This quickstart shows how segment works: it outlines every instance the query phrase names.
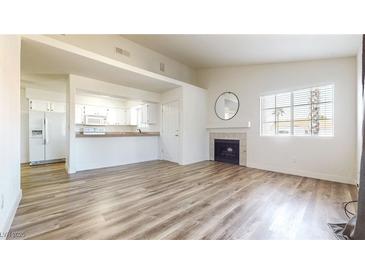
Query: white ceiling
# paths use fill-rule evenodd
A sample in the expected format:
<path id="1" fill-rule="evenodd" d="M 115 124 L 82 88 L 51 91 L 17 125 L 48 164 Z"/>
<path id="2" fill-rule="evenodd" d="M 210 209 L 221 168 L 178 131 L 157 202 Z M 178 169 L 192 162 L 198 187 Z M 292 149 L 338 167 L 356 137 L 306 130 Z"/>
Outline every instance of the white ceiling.
<path id="1" fill-rule="evenodd" d="M 99 80 L 122 85 L 149 91 L 160 92 L 178 87 L 178 85 L 150 77 L 124 69 L 77 54 L 72 52 L 47 45 L 28 39 L 22 39 L 21 50 L 21 66 L 22 74 L 27 75 L 61 75 L 74 74 Z M 32 81 L 28 79 L 23 79 L 23 82 Z"/>
<path id="2" fill-rule="evenodd" d="M 122 35 L 126 38 L 174 59 L 194 68 L 205 68 L 254 64 L 288 62 L 352 56 L 356 55 L 358 49 L 361 41 L 361 35 Z"/>

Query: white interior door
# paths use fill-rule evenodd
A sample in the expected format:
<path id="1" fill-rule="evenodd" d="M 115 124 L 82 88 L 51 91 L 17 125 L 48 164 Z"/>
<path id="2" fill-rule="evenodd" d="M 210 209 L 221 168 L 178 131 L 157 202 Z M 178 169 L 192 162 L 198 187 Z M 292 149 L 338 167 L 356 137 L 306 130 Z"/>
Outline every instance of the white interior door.
<path id="1" fill-rule="evenodd" d="M 45 117 L 45 144 L 46 142 L 45 151 L 45 160 L 49 160 L 62 159 L 66 157 L 66 117 L 65 113 L 53 112 L 46 112 Z"/>
<path id="2" fill-rule="evenodd" d="M 162 105 L 162 123 L 161 146 L 161 151 L 162 159 L 165 160 L 178 163 L 179 161 L 179 150 L 180 146 L 179 137 L 179 131 L 180 127 L 179 118 L 179 103 L 177 100 L 172 102 L 168 103 Z"/>

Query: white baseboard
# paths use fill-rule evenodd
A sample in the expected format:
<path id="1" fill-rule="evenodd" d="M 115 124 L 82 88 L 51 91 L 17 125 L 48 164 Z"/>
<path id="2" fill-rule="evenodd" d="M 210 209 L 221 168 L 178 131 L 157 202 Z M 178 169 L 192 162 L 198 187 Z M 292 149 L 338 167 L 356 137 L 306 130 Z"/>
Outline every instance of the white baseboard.
<path id="1" fill-rule="evenodd" d="M 1 233 L 6 234 L 10 229 L 14 218 L 20 202 L 22 197 L 22 190 L 20 189 L 19 193 L 14 201 L 10 211 L 8 214 L 8 216 L 5 221 L 2 228 L 1 226 L 0 228 L 0 232 L 3 232 Z M 4 240 L 5 238 L 0 236 L 0 240 Z"/>
<path id="2" fill-rule="evenodd" d="M 189 161 L 183 161 L 180 163 L 178 164 L 183 165 L 188 165 L 201 162 L 204 161 L 208 161 L 209 159 L 209 157 L 203 156 L 199 157 L 198 157 L 194 159 L 190 159 Z"/>
<path id="3" fill-rule="evenodd" d="M 65 169 L 68 174 L 72 174 L 76 173 L 76 169 L 70 169 L 67 163 L 65 165 Z"/>
<path id="4" fill-rule="evenodd" d="M 336 182 L 348 184 L 356 185 L 356 183 L 355 178 L 353 178 L 342 176 L 331 174 L 314 172 L 302 170 L 291 169 L 280 167 L 262 164 L 252 163 L 252 162 L 247 164 L 247 167 L 265 170 L 283 173 L 287 174 L 300 176 L 318 179 Z"/>

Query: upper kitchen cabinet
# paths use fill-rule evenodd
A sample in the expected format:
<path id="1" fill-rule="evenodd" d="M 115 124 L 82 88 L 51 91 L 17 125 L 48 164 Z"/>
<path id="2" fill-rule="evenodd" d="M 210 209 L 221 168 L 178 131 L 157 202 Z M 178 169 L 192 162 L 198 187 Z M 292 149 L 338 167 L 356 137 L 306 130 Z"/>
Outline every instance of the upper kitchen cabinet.
<path id="1" fill-rule="evenodd" d="M 65 103 L 57 102 L 51 102 L 49 103 L 50 107 L 50 111 L 53 112 L 64 112 L 66 111 L 66 107 Z"/>
<path id="2" fill-rule="evenodd" d="M 49 103 L 48 101 L 40 100 L 36 100 L 30 99 L 29 102 L 29 110 L 38 111 L 49 111 L 50 107 L 49 108 Z"/>
<path id="3" fill-rule="evenodd" d="M 127 114 L 128 114 L 127 120 L 130 126 L 131 125 L 137 126 L 139 121 L 139 114 L 140 108 L 138 107 L 133 107 L 129 109 L 128 110 Z"/>
<path id="4" fill-rule="evenodd" d="M 133 120 L 131 116 L 132 116 L 131 114 L 132 110 L 131 108 L 128 108 L 124 109 L 124 125 L 136 125 L 136 122 L 134 121 Z"/>
<path id="5" fill-rule="evenodd" d="M 142 108 L 142 119 L 145 124 L 156 124 L 158 119 L 158 109 L 157 104 L 149 103 L 147 104 L 145 104 Z"/>
<path id="6" fill-rule="evenodd" d="M 117 123 L 117 109 L 111 108 L 110 108 L 108 112 L 107 119 L 107 124 L 110 125 L 116 125 Z"/>
<path id="7" fill-rule="evenodd" d="M 140 127 L 145 127 L 146 125 L 159 123 L 158 122 L 158 109 L 157 104 L 148 103 L 148 104 L 139 105 L 139 106 L 131 108 L 131 123 L 132 125 L 136 125 Z"/>
<path id="8" fill-rule="evenodd" d="M 116 121 L 117 125 L 128 125 L 129 123 L 127 112 L 129 110 L 125 109 L 122 109 L 118 108 L 117 110 L 116 108 Z"/>
<path id="9" fill-rule="evenodd" d="M 85 109 L 84 105 L 76 104 L 75 107 L 75 123 L 78 124 L 84 124 Z"/>
<path id="10" fill-rule="evenodd" d="M 36 111 L 55 112 L 59 112 L 63 113 L 66 111 L 66 107 L 65 103 L 59 102 L 54 102 L 43 100 L 34 99 L 30 99 L 29 102 L 29 110 Z"/>
<path id="11" fill-rule="evenodd" d="M 85 115 L 94 115 L 103 116 L 107 116 L 108 112 L 108 108 L 107 107 L 97 106 L 89 105 L 85 105 Z"/>
<path id="12" fill-rule="evenodd" d="M 107 123 L 110 125 L 125 125 L 127 124 L 126 117 L 126 110 L 121 108 L 110 108 L 108 112 L 107 119 Z"/>
<path id="13" fill-rule="evenodd" d="M 102 98 L 100 101 L 93 104 L 88 104 L 88 101 L 95 101 L 95 96 L 90 99 L 85 96 L 75 105 L 75 124 L 81 125 L 85 125 L 85 119 L 89 116 L 101 116 L 106 120 L 104 125 L 117 126 L 129 126 L 146 127 L 150 124 L 158 124 L 159 114 L 158 112 L 159 108 L 157 103 L 144 103 L 132 101 L 122 101 L 122 102 L 115 100 Z M 51 109 L 55 109 L 56 105 L 51 105 Z"/>

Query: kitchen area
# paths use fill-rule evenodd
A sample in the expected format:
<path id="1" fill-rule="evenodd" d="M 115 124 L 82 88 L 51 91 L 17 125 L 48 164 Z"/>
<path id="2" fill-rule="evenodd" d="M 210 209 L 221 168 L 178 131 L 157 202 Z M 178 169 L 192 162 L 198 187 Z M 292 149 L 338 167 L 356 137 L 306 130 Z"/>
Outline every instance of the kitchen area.
<path id="1" fill-rule="evenodd" d="M 84 93 L 76 94 L 75 117 L 75 122 L 77 130 L 77 137 L 94 136 L 141 136 L 146 134 L 151 135 L 151 134 L 158 135 L 158 117 L 159 119 L 158 111 L 159 105 L 155 103 L 148 103 L 139 101 L 135 101 L 107 96 Z M 152 131 L 156 129 L 156 133 Z"/>
<path id="2" fill-rule="evenodd" d="M 77 170 L 84 170 L 154 160 L 160 159 L 159 147 L 160 125 L 160 104 L 153 102 L 146 102 L 139 100 L 134 100 L 90 93 L 83 92 L 77 92 L 75 99 L 75 145 L 76 166 Z"/>
<path id="3" fill-rule="evenodd" d="M 160 117 L 161 105 L 158 100 L 159 96 L 153 95 L 152 101 L 144 101 L 143 98 L 152 99 L 145 96 L 138 96 L 138 92 L 134 98 L 123 97 L 123 93 L 112 95 L 106 93 L 77 89 L 75 95 L 73 130 L 75 167 L 78 171 L 160 159 Z M 27 105 L 22 113 L 23 128 L 28 127 L 23 133 L 28 132 L 28 144 L 23 149 L 28 148 L 28 152 L 23 161 L 33 165 L 66 161 L 68 154 L 67 147 L 67 106 L 65 93 L 39 89 L 27 88 L 24 92 L 24 99 L 22 103 Z M 109 83 L 104 83 L 107 90 Z M 97 80 L 87 79 L 91 81 Z"/>

